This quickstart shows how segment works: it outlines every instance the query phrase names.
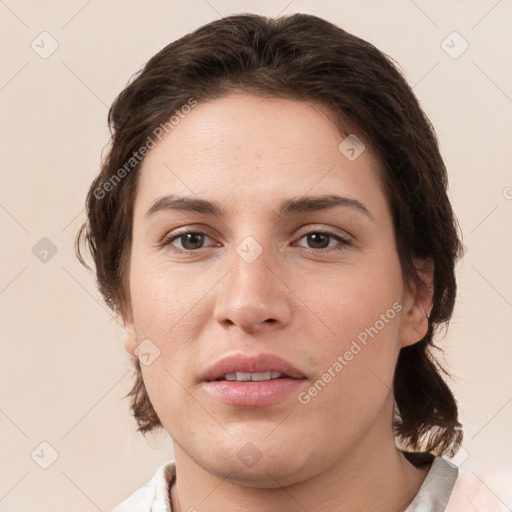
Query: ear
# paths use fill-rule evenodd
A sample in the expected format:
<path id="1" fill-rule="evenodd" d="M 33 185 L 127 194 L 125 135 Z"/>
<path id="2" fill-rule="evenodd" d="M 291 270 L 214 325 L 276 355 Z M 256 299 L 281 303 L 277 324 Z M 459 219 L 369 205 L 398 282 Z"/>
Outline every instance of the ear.
<path id="1" fill-rule="evenodd" d="M 138 344 L 133 319 L 131 312 L 123 314 L 123 321 L 126 333 L 125 346 L 126 350 L 132 355 L 135 355 L 135 350 Z"/>
<path id="2" fill-rule="evenodd" d="M 406 293 L 403 323 L 401 337 L 401 347 L 412 345 L 424 338 L 428 331 L 428 318 L 432 310 L 434 264 L 430 258 L 424 259 L 420 259 L 414 258 L 413 260 L 418 275 L 422 283 L 411 282 Z"/>

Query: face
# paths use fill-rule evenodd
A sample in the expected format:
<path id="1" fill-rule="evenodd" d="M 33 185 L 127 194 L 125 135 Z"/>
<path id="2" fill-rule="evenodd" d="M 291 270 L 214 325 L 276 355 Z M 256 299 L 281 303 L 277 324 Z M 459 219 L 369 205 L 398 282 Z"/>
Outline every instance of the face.
<path id="1" fill-rule="evenodd" d="M 133 234 L 129 276 L 131 309 L 125 323 L 134 334 L 127 339 L 127 351 L 140 356 L 145 387 L 156 412 L 175 444 L 176 455 L 216 475 L 252 485 L 272 487 L 300 481 L 330 468 L 358 445 L 371 451 L 372 443 L 391 432 L 393 375 L 400 348 L 422 339 L 428 328 L 418 296 L 404 286 L 390 210 L 379 179 L 378 163 L 368 146 L 361 153 L 344 138 L 321 109 L 308 103 L 282 99 L 265 99 L 243 94 L 234 95 L 198 105 L 148 154 L 142 165 L 134 207 Z M 306 199 L 338 195 L 336 202 Z M 174 201 L 184 197 L 197 202 Z"/>

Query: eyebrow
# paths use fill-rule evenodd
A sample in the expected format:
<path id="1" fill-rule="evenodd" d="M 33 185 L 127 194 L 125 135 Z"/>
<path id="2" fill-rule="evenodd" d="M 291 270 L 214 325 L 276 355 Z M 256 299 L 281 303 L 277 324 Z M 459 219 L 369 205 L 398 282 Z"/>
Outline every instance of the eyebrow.
<path id="1" fill-rule="evenodd" d="M 281 202 L 277 210 L 272 210 L 272 212 L 281 217 L 289 215 L 322 210 L 338 206 L 349 207 L 359 212 L 364 214 L 372 220 L 374 219 L 369 210 L 359 201 L 352 198 L 330 194 L 332 195 L 309 196 L 302 196 L 289 198 Z M 190 211 L 220 217 L 226 217 L 228 213 L 219 203 L 197 198 L 172 195 L 166 195 L 156 200 L 147 212 L 145 217 L 150 217 L 160 212 L 176 210 L 181 211 Z"/>

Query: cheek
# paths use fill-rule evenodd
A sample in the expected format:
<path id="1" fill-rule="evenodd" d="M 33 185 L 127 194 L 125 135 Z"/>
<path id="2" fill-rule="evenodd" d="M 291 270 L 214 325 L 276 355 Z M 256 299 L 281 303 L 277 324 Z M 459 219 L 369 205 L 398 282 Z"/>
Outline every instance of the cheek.
<path id="1" fill-rule="evenodd" d="M 315 349 L 310 349 L 314 355 L 316 372 L 311 377 L 309 387 L 300 395 L 299 400 L 304 406 L 304 422 L 310 421 L 314 417 L 322 429 L 326 429 L 334 436 L 345 436 L 349 433 L 363 430 L 374 421 L 393 389 L 393 380 L 399 349 L 398 343 L 401 319 L 400 304 L 391 302 L 391 297 L 376 299 L 362 295 L 351 295 L 352 299 L 367 297 L 368 301 L 350 302 L 346 296 L 341 303 L 337 320 L 330 323 L 335 334 L 315 338 Z M 331 426 L 325 427 L 326 422 Z"/>
<path id="2" fill-rule="evenodd" d="M 366 394 L 371 402 L 372 393 L 380 393 L 379 389 L 385 394 L 392 385 L 394 370 L 398 353 L 402 318 L 402 287 L 400 267 L 397 259 L 392 256 L 386 261 L 382 260 L 374 264 L 355 267 L 319 279 L 305 281 L 303 289 L 319 319 L 315 324 L 324 335 L 316 337 L 314 352 L 319 372 L 316 378 L 328 382 L 334 399 L 338 400 L 340 395 L 354 399 Z M 338 397 L 334 398 L 334 393 L 338 393 Z M 307 331 L 312 335 L 312 330 Z"/>
<path id="3" fill-rule="evenodd" d="M 198 318 L 197 312 L 201 307 L 201 299 L 210 287 L 208 278 L 197 279 L 197 270 L 195 276 L 175 264 L 152 264 L 148 257 L 143 265 L 135 260 L 131 270 L 130 283 L 130 290 L 134 317 L 137 330 L 139 335 L 152 336 L 160 340 L 167 339 L 182 340 L 182 334 L 191 339 L 197 328 L 196 323 L 191 321 L 192 317 Z"/>
<path id="4" fill-rule="evenodd" d="M 378 322 L 377 328 L 381 331 L 396 335 L 396 330 L 400 323 L 399 311 L 403 297 L 403 289 L 399 264 L 393 257 L 388 262 L 360 265 L 339 269 L 339 271 L 317 276 L 313 279 L 302 280 L 301 288 L 303 296 L 307 298 L 307 303 L 322 322 L 317 324 L 322 326 L 326 341 L 330 339 L 335 344 L 335 340 L 346 341 L 354 338 Z"/>
<path id="5" fill-rule="evenodd" d="M 168 414 L 172 415 L 194 405 L 189 393 L 183 393 L 183 386 L 189 386 L 191 362 L 195 360 L 194 354 L 195 346 L 194 342 L 199 338 L 206 312 L 200 312 L 205 303 L 200 301 L 205 292 L 203 286 L 188 279 L 174 269 L 146 265 L 142 267 L 133 262 L 131 278 L 131 293 L 133 314 L 138 343 L 146 343 L 152 358 L 151 365 L 145 365 L 141 355 L 141 370 L 148 395 L 159 417 L 163 421 Z"/>

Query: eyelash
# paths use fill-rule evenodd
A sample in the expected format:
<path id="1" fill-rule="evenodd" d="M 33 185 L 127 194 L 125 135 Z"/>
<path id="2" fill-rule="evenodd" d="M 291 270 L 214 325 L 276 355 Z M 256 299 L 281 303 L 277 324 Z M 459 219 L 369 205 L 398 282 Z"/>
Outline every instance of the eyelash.
<path id="1" fill-rule="evenodd" d="M 335 248 L 336 247 L 318 249 L 303 247 L 308 252 L 317 254 L 340 250 L 353 244 L 348 237 L 341 236 L 328 231 L 312 230 L 302 235 L 299 239 L 300 240 L 305 237 L 312 234 L 319 234 L 326 235 L 334 239 L 341 244 L 341 247 Z M 207 234 L 200 231 L 188 230 L 174 235 L 165 237 L 160 244 L 161 247 L 169 248 L 173 242 L 189 234 L 203 235 L 210 238 Z M 171 251 L 179 253 L 187 253 L 191 254 L 199 251 L 204 248 L 185 250 L 173 247 Z"/>

